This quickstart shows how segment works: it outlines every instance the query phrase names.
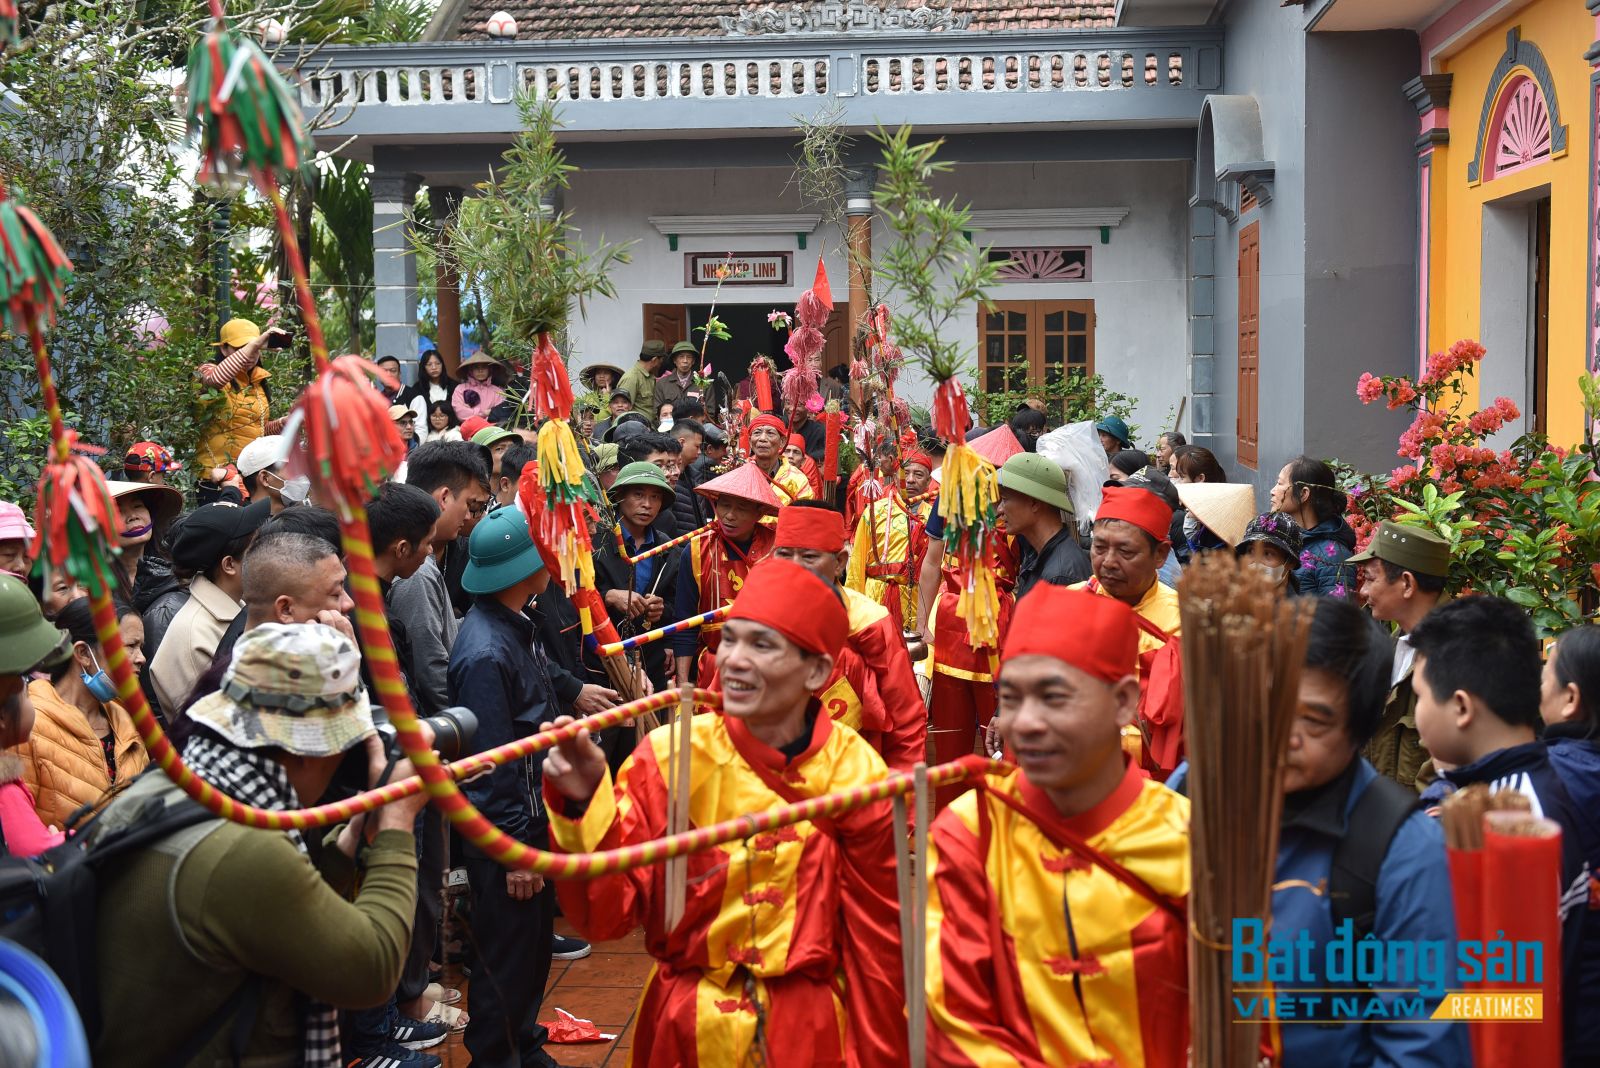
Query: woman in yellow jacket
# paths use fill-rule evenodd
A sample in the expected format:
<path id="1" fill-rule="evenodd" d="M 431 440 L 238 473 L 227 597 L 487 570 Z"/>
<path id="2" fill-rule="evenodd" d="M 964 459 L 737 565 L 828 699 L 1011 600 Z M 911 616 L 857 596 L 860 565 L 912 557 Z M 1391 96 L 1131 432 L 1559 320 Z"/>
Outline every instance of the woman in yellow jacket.
<path id="1" fill-rule="evenodd" d="M 202 475 L 211 469 L 234 462 L 245 445 L 263 435 L 277 433 L 286 420 L 270 417 L 270 394 L 267 384 L 271 374 L 260 366 L 263 349 L 274 342 L 287 343 L 289 335 L 269 320 L 265 333 L 249 320 L 234 318 L 221 326 L 217 347 L 220 359 L 198 366 L 196 373 L 203 383 L 218 392 L 214 414 L 202 429 L 197 457 Z"/>
<path id="2" fill-rule="evenodd" d="M 128 713 L 113 699 L 114 691 L 92 624 L 89 599 L 80 598 L 68 604 L 55 619 L 72 639 L 71 656 L 50 670 L 50 678 L 33 680 L 28 689 L 36 714 L 32 737 L 11 750 L 23 760 L 22 778 L 34 795 L 38 816 L 45 825 L 64 829 L 71 814 L 84 805 L 101 806 L 112 789 L 128 783 L 150 763 Z M 143 666 L 143 624 L 138 612 L 123 603 L 118 608 L 122 641 L 135 670 Z"/>

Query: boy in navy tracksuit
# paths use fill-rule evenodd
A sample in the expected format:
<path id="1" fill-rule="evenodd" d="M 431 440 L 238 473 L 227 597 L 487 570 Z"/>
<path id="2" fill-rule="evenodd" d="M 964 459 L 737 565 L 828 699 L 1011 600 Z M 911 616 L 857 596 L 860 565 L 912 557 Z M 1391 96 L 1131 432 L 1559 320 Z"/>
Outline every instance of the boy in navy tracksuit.
<path id="1" fill-rule="evenodd" d="M 1525 611 L 1505 600 L 1475 595 L 1447 603 L 1430 612 L 1409 636 L 1416 653 L 1413 679 L 1417 697 L 1416 722 L 1424 746 L 1448 768 L 1442 775 L 1458 788 L 1480 782 L 1495 790 L 1513 790 L 1528 798 L 1534 815 L 1554 820 L 1562 829 L 1561 917 L 1563 926 L 1562 975 L 1571 993 L 1563 991 L 1567 1065 L 1593 1064 L 1573 1040 L 1580 1030 L 1592 1029 L 1593 1002 L 1583 995 L 1583 929 L 1589 910 L 1591 872 L 1586 858 L 1597 856 L 1595 820 L 1577 802 L 1552 760 L 1550 748 L 1540 739 L 1541 669 L 1539 640 Z"/>

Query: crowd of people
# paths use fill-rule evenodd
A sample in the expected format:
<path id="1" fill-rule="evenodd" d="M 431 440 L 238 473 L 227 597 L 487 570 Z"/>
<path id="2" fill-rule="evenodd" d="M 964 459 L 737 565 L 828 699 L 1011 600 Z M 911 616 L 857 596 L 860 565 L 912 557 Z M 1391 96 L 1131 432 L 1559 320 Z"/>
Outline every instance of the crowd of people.
<path id="1" fill-rule="evenodd" d="M 1333 470 L 1300 456 L 1282 467 L 1265 508 L 1208 450 L 1163 432 L 1149 454 L 1114 415 L 1097 420 L 1102 504 L 1078 516 L 1072 481 L 1085 476 L 1049 457 L 1050 413 L 1036 401 L 1003 424 L 974 430 L 968 444 L 997 472 L 1001 535 L 984 561 L 998 579 L 999 637 L 976 645 L 958 609 L 964 580 L 936 500 L 945 448 L 925 427 L 875 442 L 853 470 L 830 471 L 822 392 L 848 409 L 862 400 L 839 381 L 791 411 L 744 410 L 695 373 L 697 348 L 646 341 L 631 368 L 591 365 L 573 415 L 588 475 L 604 500 L 594 527 L 595 584 L 611 623 L 623 638 L 723 609 L 609 663 L 586 640 L 584 614 L 554 580 L 515 500 L 538 456 L 515 370 L 482 353 L 449 370 L 426 353 L 415 386 L 384 385 L 406 459 L 366 505 L 379 588 L 410 700 L 448 757 L 484 750 L 685 682 L 721 692 L 721 708 L 690 724 L 689 782 L 672 787 L 670 727 L 586 730 L 539 756 L 500 765 L 462 786 L 468 798 L 502 832 L 544 850 L 592 852 L 660 839 L 675 788 L 697 828 L 986 752 L 1008 762 L 934 791 L 925 931 L 903 922 L 887 800 L 690 855 L 681 918 L 665 916 L 673 892 L 659 864 L 586 880 L 510 870 L 455 833 L 420 793 L 324 832 L 258 831 L 217 819 L 145 848 L 101 882 L 96 1064 L 439 1065 L 431 1049 L 460 1031 L 474 1065 L 556 1065 L 539 1012 L 552 961 L 589 953 L 589 943 L 554 933 L 562 913 L 586 939 L 613 940 L 641 928 L 657 967 L 640 996 L 632 1062 L 651 1065 L 902 1065 L 908 1060 L 905 938 L 924 939 L 928 1063 L 1181 1065 L 1187 1060 L 1191 868 L 1179 616 L 1182 568 L 1206 553 L 1230 553 L 1260 571 L 1283 596 L 1317 598 L 1281 787 L 1286 795 L 1270 925 L 1327 944 L 1344 921 L 1382 941 L 1453 939 L 1457 933 L 1438 806 L 1448 793 L 1478 782 L 1521 792 L 1563 835 L 1561 984 L 1566 1065 L 1600 1063 L 1600 638 L 1592 626 L 1544 648 L 1516 605 L 1479 595 L 1452 598 L 1449 542 L 1420 526 L 1386 522 L 1360 553 Z M 198 377 L 226 400 L 194 459 L 193 500 L 175 484 L 184 465 L 157 441 L 123 449 L 115 601 L 123 647 L 185 762 L 225 792 L 258 807 L 288 811 L 411 775 L 373 693 L 354 624 L 338 518 L 289 470 L 295 443 L 277 433 L 259 354 L 273 333 L 233 319 Z M 25 512 L 0 502 L 0 832 L 8 853 L 30 857 L 182 802 L 154 768 L 108 673 L 85 591 L 37 561 L 39 544 Z M 1471 1064 L 1466 1025 L 1402 1020 L 1277 1028 L 1271 1053 L 1287 1066 Z M 471 1005 L 438 980 L 447 880 L 462 870 Z"/>

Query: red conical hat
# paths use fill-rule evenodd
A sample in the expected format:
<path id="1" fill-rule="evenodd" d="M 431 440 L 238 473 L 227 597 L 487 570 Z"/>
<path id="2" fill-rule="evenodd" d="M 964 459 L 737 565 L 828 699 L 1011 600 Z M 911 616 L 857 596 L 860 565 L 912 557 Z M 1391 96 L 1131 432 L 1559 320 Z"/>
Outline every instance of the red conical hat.
<path id="1" fill-rule="evenodd" d="M 970 447 L 981 457 L 999 469 L 1008 459 L 1025 451 L 1009 425 L 1001 424 L 970 443 Z"/>
<path id="2" fill-rule="evenodd" d="M 768 478 L 758 465 L 753 462 L 746 463 L 697 487 L 695 491 L 714 502 L 722 495 L 743 499 L 758 505 L 765 514 L 777 515 L 781 506 Z"/>

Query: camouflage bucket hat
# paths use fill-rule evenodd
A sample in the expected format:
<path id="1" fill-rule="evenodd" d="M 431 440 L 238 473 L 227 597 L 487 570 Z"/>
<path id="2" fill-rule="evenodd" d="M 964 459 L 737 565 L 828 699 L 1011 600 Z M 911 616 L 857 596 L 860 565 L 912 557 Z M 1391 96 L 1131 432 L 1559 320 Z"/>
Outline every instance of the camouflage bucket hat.
<path id="1" fill-rule="evenodd" d="M 220 690 L 193 704 L 188 714 L 238 747 L 250 749 L 277 747 L 298 756 L 317 757 L 339 755 L 375 731 L 370 706 L 360 675 L 360 654 L 354 642 L 336 629 L 320 623 L 290 624 L 268 623 L 245 632 L 238 641 Z"/>

